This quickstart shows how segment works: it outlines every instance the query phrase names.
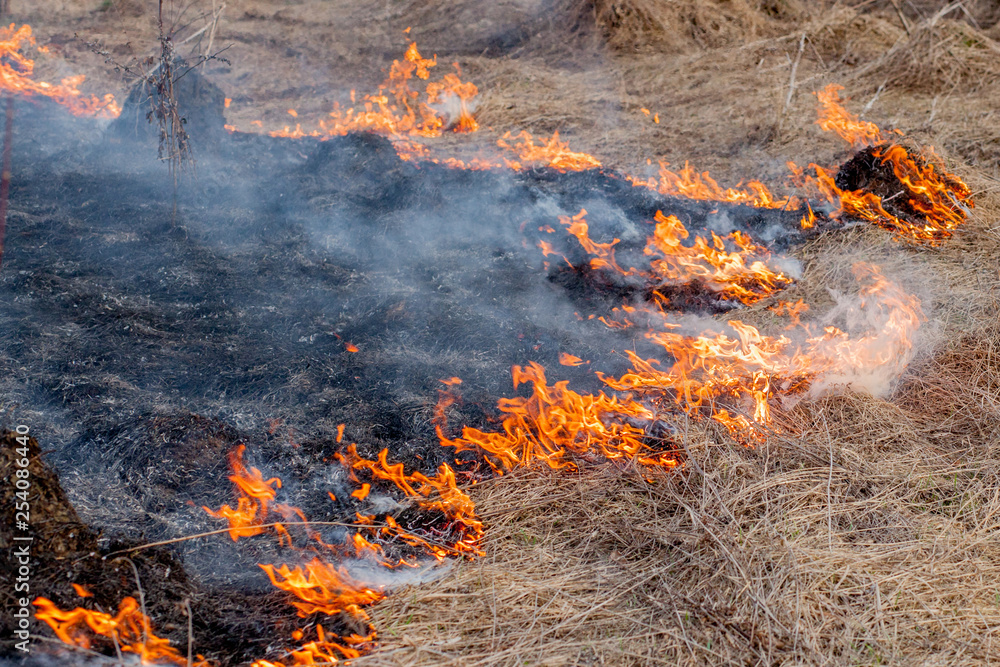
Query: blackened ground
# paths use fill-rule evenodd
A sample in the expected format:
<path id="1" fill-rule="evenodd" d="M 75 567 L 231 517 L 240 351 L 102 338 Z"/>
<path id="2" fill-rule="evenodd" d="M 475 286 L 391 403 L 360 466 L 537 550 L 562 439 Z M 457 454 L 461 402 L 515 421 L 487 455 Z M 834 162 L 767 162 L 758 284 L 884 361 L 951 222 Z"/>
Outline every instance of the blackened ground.
<path id="1" fill-rule="evenodd" d="M 719 224 L 746 231 L 782 250 L 800 239 L 798 211 L 774 212 L 670 200 L 601 171 L 465 171 L 401 160 L 387 140 L 363 133 L 322 142 L 192 131 L 196 163 L 175 192 L 164 164 L 156 160 L 155 133 L 121 134 L 122 120 L 108 132 L 96 121 L 72 118 L 59 107 L 18 102 L 6 251 L 0 282 L 0 388 L 15 417 L 46 443 L 47 456 L 98 552 L 148 541 L 170 539 L 221 527 L 199 507 L 233 503 L 225 454 L 245 442 L 249 463 L 285 481 L 278 500 L 298 506 L 313 520 L 337 521 L 397 507 L 388 489 L 378 489 L 363 503 L 350 497 L 345 473 L 332 458 L 338 424 L 367 456 L 387 446 L 393 459 L 428 472 L 454 455 L 440 447 L 429 419 L 443 378 L 462 377 L 462 402 L 448 413 L 452 424 L 490 427 L 498 397 L 511 394 L 510 366 L 536 361 L 578 390 L 600 390 L 594 371 L 615 375 L 625 371 L 623 349 L 653 356 L 641 337 L 585 319 L 648 293 L 623 284 L 603 293 L 586 280 L 568 282 L 545 270 L 537 241 L 545 237 L 581 267 L 587 260 L 556 220 L 586 207 L 594 240 L 620 239 L 620 257 L 640 256 L 656 210 L 677 215 L 693 229 Z M 224 535 L 180 543 L 155 556 L 176 584 L 153 620 L 177 646 L 187 641 L 178 599 L 193 600 L 197 651 L 231 664 L 283 646 L 296 620 L 255 564 L 295 558 L 265 541 L 233 543 Z M 72 605 L 71 579 L 100 588 L 104 607 L 131 588 L 131 571 L 113 571 L 119 586 L 102 585 L 110 570 L 83 577 L 71 557 L 40 582 L 38 593 Z M 587 368 L 564 368 L 557 363 L 561 351 L 593 361 Z M 700 310 L 711 296 L 692 286 Z M 132 123 L 146 122 L 140 111 L 125 109 Z M 323 537 L 333 543 L 344 535 L 329 529 Z"/>
<path id="2" fill-rule="evenodd" d="M 930 204 L 923 195 L 913 192 L 897 176 L 891 163 L 885 161 L 885 153 L 893 144 L 883 143 L 860 150 L 842 165 L 835 177 L 835 184 L 842 190 L 872 193 L 879 197 L 885 210 L 911 224 L 922 225 L 925 216 L 915 204 L 925 205 Z M 926 161 L 918 154 L 906 151 L 918 167 L 922 169 L 927 166 Z M 942 170 L 942 176 L 946 181 L 952 177 Z"/>

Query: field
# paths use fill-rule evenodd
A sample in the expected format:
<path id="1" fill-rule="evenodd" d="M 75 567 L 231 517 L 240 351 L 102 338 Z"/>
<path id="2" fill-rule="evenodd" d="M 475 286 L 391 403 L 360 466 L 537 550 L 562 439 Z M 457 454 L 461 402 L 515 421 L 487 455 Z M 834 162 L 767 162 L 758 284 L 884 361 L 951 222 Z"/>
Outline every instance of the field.
<path id="1" fill-rule="evenodd" d="M 853 152 L 815 125 L 818 90 L 836 82 L 850 111 L 934 150 L 946 168 L 969 184 L 976 206 L 954 237 L 935 247 L 907 243 L 870 224 L 821 233 L 790 253 L 802 262 L 802 276 L 781 298 L 806 300 L 814 314 L 832 308 L 852 283 L 851 264 L 869 261 L 920 299 L 925 319 L 914 342 L 916 352 L 903 373 L 878 387 L 834 386 L 776 405 L 765 437 L 751 444 L 735 442 L 724 427 L 709 420 L 681 420 L 684 466 L 653 473 L 634 465 L 595 463 L 570 472 L 528 467 L 487 479 L 468 489 L 486 528 L 481 558 L 458 561 L 439 579 L 397 591 L 370 609 L 380 647 L 354 665 L 807 664 L 979 665 L 1000 662 L 1000 440 L 1000 5 L 995 2 L 735 0 L 508 0 L 486 3 L 229 0 L 215 27 L 182 46 L 228 59 L 206 61 L 202 73 L 230 97 L 226 122 L 245 132 L 307 127 L 351 91 L 374 91 L 411 39 L 444 70 L 454 61 L 479 90 L 475 112 L 480 131 L 428 141 L 435 155 L 466 158 L 489 151 L 505 132 L 558 136 L 608 168 L 643 177 L 655 175 L 657 161 L 708 171 L 723 187 L 756 178 L 778 193 L 790 191 L 786 162 L 838 165 Z M 30 24 L 54 57 L 39 63 L 39 79 L 86 73 L 86 92 L 126 94 L 113 64 L 156 53 L 156 8 L 140 0 L 12 2 L 9 21 Z M 187 36 L 211 21 L 212 5 L 204 1 L 167 15 Z M 768 330 L 782 326 L 763 300 L 729 315 Z"/>

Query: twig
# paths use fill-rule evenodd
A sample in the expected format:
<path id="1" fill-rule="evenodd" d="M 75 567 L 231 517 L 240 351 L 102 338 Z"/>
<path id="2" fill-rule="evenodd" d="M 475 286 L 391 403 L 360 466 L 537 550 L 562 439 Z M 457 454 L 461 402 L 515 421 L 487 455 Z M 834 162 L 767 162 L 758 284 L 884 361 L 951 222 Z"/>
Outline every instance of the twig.
<path id="1" fill-rule="evenodd" d="M 905 31 L 908 35 L 912 35 L 912 31 L 908 21 L 903 12 L 899 3 L 899 0 L 890 0 L 896 12 L 900 19 Z"/>
<path id="2" fill-rule="evenodd" d="M 223 12 L 226 7 L 226 3 L 222 3 L 220 7 L 216 10 L 215 7 L 215 0 L 213 0 L 213 19 L 211 25 L 211 29 L 209 32 L 208 44 L 203 55 L 202 68 L 203 69 L 206 62 L 210 59 L 209 55 L 212 51 L 217 26 Z"/>
<path id="3" fill-rule="evenodd" d="M 861 116 L 867 113 L 878 99 L 880 95 L 883 91 L 886 85 L 887 81 L 884 80 L 868 103 L 864 106 L 861 112 Z"/>
<path id="4" fill-rule="evenodd" d="M 6 100 L 6 112 L 2 166 L 2 172 L 0 172 L 0 267 L 2 267 L 5 241 L 5 231 L 11 174 L 12 140 L 14 109 L 14 100 L 12 95 L 7 95 Z"/>
<path id="5" fill-rule="evenodd" d="M 225 528 L 157 542 L 149 543 L 113 552 L 104 556 L 103 560 L 122 554 L 132 553 L 140 550 L 182 542 L 204 537 L 227 533 L 239 529 Z M 373 525 L 336 522 L 328 522 L 298 521 L 296 522 L 277 522 L 252 526 L 252 528 L 268 528 L 278 526 L 294 526 L 298 525 L 309 526 L 336 526 L 362 528 L 369 528 Z"/>
<path id="6" fill-rule="evenodd" d="M 798 50 L 796 58 L 792 65 L 790 76 L 788 93 L 779 119 L 778 126 L 779 131 L 782 128 L 785 116 L 791 104 L 796 86 L 796 76 L 798 67 L 802 57 L 805 45 L 806 34 L 804 31 L 800 37 Z"/>
<path id="7" fill-rule="evenodd" d="M 176 44 L 175 48 L 186 44 L 202 34 L 211 27 L 211 24 L 207 24 L 183 40 Z M 160 68 L 164 64 L 161 59 L 145 76 L 147 79 L 153 76 Z"/>

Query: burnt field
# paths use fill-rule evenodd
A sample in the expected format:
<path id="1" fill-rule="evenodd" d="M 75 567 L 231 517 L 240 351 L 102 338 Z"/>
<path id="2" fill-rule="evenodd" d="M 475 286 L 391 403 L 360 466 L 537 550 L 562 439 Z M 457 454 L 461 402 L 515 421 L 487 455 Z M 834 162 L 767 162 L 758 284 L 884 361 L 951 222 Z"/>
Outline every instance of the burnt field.
<path id="1" fill-rule="evenodd" d="M 564 242 L 568 262 L 549 268 L 536 244 L 542 228 L 585 207 L 590 213 L 594 240 L 621 238 L 619 257 L 640 252 L 657 210 L 683 216 L 691 230 L 721 223 L 769 238 L 779 250 L 803 241 L 800 210 L 776 211 L 663 197 L 610 172 L 468 170 L 400 159 L 389 140 L 361 132 L 325 141 L 230 134 L 219 126 L 188 124 L 199 149 L 197 165 L 175 194 L 151 133 L 127 124 L 130 108 L 108 127 L 70 116 L 60 106 L 19 102 L 9 225 L 3 287 L 5 394 L 32 422 L 59 481 L 45 472 L 47 483 L 64 487 L 88 548 L 104 554 L 220 528 L 201 508 L 230 502 L 226 455 L 242 443 L 250 452 L 248 460 L 284 482 L 277 500 L 291 502 L 316 522 L 351 522 L 356 511 L 400 507 L 390 491 L 355 501 L 346 471 L 332 456 L 342 450 L 338 428 L 370 458 L 385 447 L 393 460 L 429 474 L 455 454 L 440 446 L 431 418 L 444 379 L 461 377 L 461 401 L 448 415 L 456 423 L 485 429 L 499 422 L 495 399 L 512 393 L 510 367 L 537 362 L 584 392 L 599 392 L 596 370 L 617 377 L 629 366 L 622 349 L 652 355 L 654 347 L 626 329 L 611 329 L 578 313 L 609 315 L 616 305 L 647 300 L 640 289 L 587 268 L 587 253 Z M 144 593 L 166 626 L 185 627 L 176 604 L 190 598 L 198 650 L 230 665 L 257 656 L 281 637 L 266 626 L 291 624 L 295 611 L 283 605 L 256 564 L 281 558 L 274 546 L 236 546 L 223 535 L 144 552 L 139 579 L 168 577 Z M 69 564 L 65 547 L 42 560 L 51 599 L 70 605 L 76 596 L 60 581 L 69 576 L 113 608 L 133 587 L 120 585 L 122 568 L 77 549 Z M 672 295 L 695 315 L 730 310 L 740 305 L 695 284 L 672 287 Z M 212 118 L 221 112 L 222 93 L 192 73 L 186 85 L 199 104 L 217 105 L 213 113 L 194 109 L 191 118 Z M 477 456 L 465 453 L 467 481 L 487 474 Z M 591 363 L 581 368 L 559 366 L 560 353 L 569 351 Z M 649 440 L 661 442 L 672 426 L 649 425 Z M 67 528 L 59 522 L 43 530 L 55 541 Z M 344 540 L 343 528 L 327 529 L 327 541 Z"/>

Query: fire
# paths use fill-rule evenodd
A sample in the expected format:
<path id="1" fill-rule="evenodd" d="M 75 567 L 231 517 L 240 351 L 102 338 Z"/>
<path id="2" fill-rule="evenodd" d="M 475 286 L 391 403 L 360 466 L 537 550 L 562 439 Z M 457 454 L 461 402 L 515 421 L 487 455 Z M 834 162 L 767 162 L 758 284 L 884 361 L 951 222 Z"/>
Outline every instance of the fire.
<path id="1" fill-rule="evenodd" d="M 186 656 L 182 657 L 169 641 L 154 634 L 150 620 L 140 609 L 139 603 L 132 597 L 122 599 L 117 614 L 113 616 L 103 612 L 87 610 L 79 607 L 69 611 L 60 610 L 52 601 L 40 596 L 32 602 L 37 609 L 36 618 L 47 623 L 59 639 L 68 644 L 86 649 L 93 645 L 91 635 L 108 638 L 122 651 L 137 654 L 143 664 L 157 663 L 162 664 L 189 665 Z M 195 667 L 209 667 L 209 663 L 200 654 L 194 663 Z"/>
<path id="2" fill-rule="evenodd" d="M 438 426 L 438 435 L 442 445 L 454 448 L 458 451 L 480 451 L 494 471 L 501 473 L 539 461 L 554 469 L 576 468 L 575 459 L 634 460 L 644 465 L 665 468 L 677 466 L 679 461 L 669 452 L 658 451 L 651 447 L 646 431 L 635 425 L 635 421 L 650 423 L 658 420 L 655 412 L 631 399 L 620 399 L 600 393 L 596 395 L 580 394 L 569 389 L 567 380 L 548 385 L 543 367 L 531 361 L 527 367 L 514 366 L 512 370 L 514 389 L 524 382 L 532 385 L 532 396 L 500 399 L 498 409 L 505 415 L 501 432 L 489 433 L 465 426 L 460 437 L 449 439 Z"/>
<path id="3" fill-rule="evenodd" d="M 423 100 L 420 92 L 410 87 L 414 79 L 427 80 L 430 76 L 430 70 L 437 65 L 436 56 L 428 59 L 421 56 L 415 42 L 411 42 L 402 59 L 393 61 L 387 78 L 379 87 L 377 93 L 363 96 L 360 107 L 356 104 L 354 90 L 351 96 L 351 107 L 343 108 L 337 103 L 326 119 L 319 120 L 319 129 L 304 131 L 301 124 L 268 133 L 275 137 L 301 138 L 306 136 L 324 138 L 362 131 L 376 132 L 400 140 L 410 137 L 437 137 L 450 128 L 453 132 L 475 132 L 479 127 L 471 112 L 479 89 L 472 83 L 461 80 L 461 69 L 455 64 L 456 73 L 447 73 L 440 81 L 428 82 L 424 87 Z M 412 153 L 403 145 L 403 155 Z"/>
<path id="4" fill-rule="evenodd" d="M 550 167 L 560 172 L 577 171 L 600 168 L 601 164 L 593 155 L 571 151 L 568 142 L 560 141 L 558 130 L 547 140 L 542 139 L 536 144 L 533 136 L 525 130 L 516 135 L 507 132 L 497 142 L 498 146 L 517 154 L 518 160 L 504 160 L 509 168 L 516 170 L 535 167 Z"/>
<path id="5" fill-rule="evenodd" d="M 839 91 L 844 90 L 843 86 L 836 84 L 829 84 L 824 90 L 816 93 L 819 103 L 819 117 L 816 122 L 824 131 L 833 132 L 857 149 L 877 144 L 889 140 L 890 135 L 886 134 L 874 123 L 863 121 L 845 109 L 840 102 Z"/>
<path id="6" fill-rule="evenodd" d="M 279 478 L 264 480 L 259 469 L 252 467 L 248 470 L 243 464 L 243 454 L 246 446 L 241 444 L 229 454 L 229 463 L 234 473 L 228 478 L 242 491 L 236 510 L 225 504 L 217 512 L 206 507 L 202 508 L 213 517 L 227 519 L 230 526 L 229 535 L 235 543 L 241 537 L 247 537 L 263 533 L 264 529 L 259 526 L 263 523 L 263 518 L 268 512 L 268 503 L 274 500 L 276 491 L 282 485 Z"/>
<path id="7" fill-rule="evenodd" d="M 614 247 L 620 240 L 615 239 L 608 243 L 599 243 L 590 239 L 585 209 L 573 217 L 561 216 L 558 220 L 592 257 L 589 266 L 595 270 L 606 269 L 625 276 L 640 276 L 651 287 L 654 297 L 661 306 L 669 306 L 669 297 L 661 291 L 667 286 L 697 282 L 725 297 L 751 304 L 788 286 L 793 280 L 786 274 L 767 265 L 770 253 L 739 230 L 722 238 L 713 232 L 710 239 L 696 235 L 690 245 L 684 243 L 691 234 L 677 217 L 657 211 L 654 217 L 656 224 L 643 253 L 650 258 L 649 268 L 644 270 L 633 267 L 625 269 L 619 266 L 614 255 Z M 542 250 L 546 255 L 554 253 L 550 245 L 542 241 Z"/>
<path id="8" fill-rule="evenodd" d="M 317 546 L 295 549 L 310 558 L 304 565 L 264 564 L 259 565 L 275 587 L 291 594 L 290 603 L 303 618 L 315 613 L 330 615 L 343 613 L 361 623 L 368 624 L 368 615 L 363 609 L 387 596 L 386 587 L 360 581 L 350 573 L 344 562 L 347 558 L 365 559 L 387 569 L 417 565 L 401 558 L 395 562 L 385 556 L 383 545 L 372 540 L 378 538 L 398 542 L 438 561 L 451 556 L 475 556 L 483 554 L 479 546 L 483 531 L 482 523 L 476 516 L 474 503 L 458 486 L 454 471 L 444 463 L 433 477 L 417 472 L 408 475 L 401 464 L 390 464 L 386 449 L 373 461 L 360 457 L 353 443 L 338 458 L 359 488 L 350 495 L 362 502 L 370 492 L 373 484 L 357 480 L 357 472 L 366 471 L 375 480 L 390 481 L 425 511 L 440 514 L 446 521 L 445 529 L 436 531 L 433 539 L 404 529 L 392 516 L 385 516 L 379 526 L 375 517 L 357 514 L 357 530 L 341 545 L 327 545 L 309 526 L 308 518 L 297 508 L 272 503 L 282 482 L 277 477 L 265 481 L 259 469 L 246 467 L 243 462 L 245 448 L 242 444 L 230 453 L 229 460 L 233 473 L 230 477 L 240 495 L 238 508 L 248 508 L 248 512 L 242 513 L 225 506 L 217 512 L 204 507 L 210 516 L 227 519 L 233 540 L 263 534 L 272 528 L 280 543 L 295 548 L 286 526 L 280 523 L 265 526 L 264 521 L 272 507 L 285 518 L 297 516 Z M 376 632 L 369 626 L 368 636 L 337 637 L 333 642 L 318 628 L 319 639 L 290 652 L 294 665 L 324 664 L 361 655 L 361 649 L 374 647 Z M 253 664 L 259 667 L 285 667 L 285 663 L 262 660 Z M 443 381 L 449 385 L 460 384 L 458 377 Z M 338 442 L 344 430 L 338 427 Z M 296 640 L 303 634 L 298 630 Z"/>
<path id="9" fill-rule="evenodd" d="M 64 106 L 74 115 L 113 118 L 120 114 L 120 108 L 111 94 L 106 94 L 102 99 L 84 96 L 77 87 L 86 79 L 83 75 L 64 78 L 59 85 L 32 80 L 35 62 L 22 52 L 26 47 L 36 45 L 31 26 L 25 24 L 16 29 L 13 23 L 9 27 L 0 29 L 0 91 L 24 96 L 28 98 L 39 97 L 46 97 Z"/>
<path id="10" fill-rule="evenodd" d="M 793 197 L 778 198 L 761 182 L 752 179 L 744 185 L 741 183 L 734 188 L 723 188 L 706 172 L 697 173 L 686 161 L 683 169 L 676 173 L 668 169 L 668 164 L 660 162 L 659 180 L 651 179 L 645 183 L 633 180 L 641 184 L 645 184 L 662 194 L 696 200 L 715 201 L 749 205 L 754 207 L 775 209 L 798 208 L 801 202 Z"/>
<path id="11" fill-rule="evenodd" d="M 574 355 L 565 352 L 561 352 L 559 358 L 559 362 L 561 365 L 574 367 L 575 366 L 579 366 L 590 363 Z"/>
<path id="12" fill-rule="evenodd" d="M 651 394 L 654 401 L 669 400 L 691 414 L 706 408 L 712 417 L 728 426 L 737 434 L 752 431 L 755 425 L 767 425 L 770 421 L 770 403 L 776 397 L 801 392 L 822 378 L 845 383 L 855 382 L 862 385 L 874 378 L 889 378 L 899 374 L 912 357 L 913 335 L 924 318 L 918 300 L 884 277 L 876 266 L 860 263 L 854 266 L 855 275 L 863 285 L 856 305 L 842 308 L 845 318 L 871 322 L 872 330 L 854 338 L 837 327 L 827 326 L 819 330 L 807 324 L 800 325 L 806 339 L 797 341 L 789 336 L 766 336 L 753 326 L 734 320 L 727 323 L 735 335 L 708 331 L 695 337 L 673 331 L 649 331 L 646 337 L 663 348 L 675 361 L 668 365 L 627 352 L 634 369 L 620 378 L 602 378 L 613 389 Z M 741 407 L 744 414 L 735 416 L 717 406 L 716 401 L 727 397 Z"/>
<path id="13" fill-rule="evenodd" d="M 873 162 L 891 172 L 899 184 L 899 190 L 886 198 L 862 188 L 842 190 L 833 171 L 814 164 L 809 165 L 815 177 L 790 162 L 788 166 L 799 185 L 835 207 L 829 216 L 834 219 L 850 218 L 867 221 L 891 231 L 907 241 L 936 245 L 950 238 L 955 229 L 965 221 L 969 210 L 974 206 L 971 189 L 958 177 L 936 167 L 937 158 L 932 151 L 912 152 L 894 141 L 893 134 L 884 132 L 872 123 L 861 121 L 840 104 L 838 91 L 843 87 L 833 84 L 817 94 L 820 103 L 818 124 L 826 131 L 832 131 L 856 148 L 865 149 Z M 885 206 L 891 200 L 895 200 L 892 208 L 899 213 L 890 212 Z"/>
<path id="14" fill-rule="evenodd" d="M 366 637 L 354 634 L 347 637 L 337 637 L 342 643 L 335 642 L 328 639 L 326 633 L 321 625 L 316 625 L 317 640 L 304 644 L 299 649 L 288 652 L 292 659 L 291 663 L 262 660 L 255 661 L 250 667 L 282 667 L 324 665 L 336 664 L 342 661 L 362 656 L 362 651 L 353 647 L 370 643 L 374 640 L 374 636 L 370 635 Z M 297 631 L 298 639 L 302 638 L 303 633 Z"/>
<path id="15" fill-rule="evenodd" d="M 304 618 L 313 613 L 319 612 L 329 615 L 345 612 L 356 618 L 367 620 L 368 616 L 360 607 L 364 605 L 370 605 L 385 597 L 384 591 L 366 585 L 351 578 L 343 566 L 333 566 L 315 557 L 303 567 L 296 566 L 293 570 L 286 565 L 282 565 L 276 569 L 273 565 L 266 564 L 260 566 L 267 574 L 274 586 L 296 596 L 290 603 L 299 610 L 299 615 Z"/>
<path id="16" fill-rule="evenodd" d="M 416 500 L 419 507 L 427 511 L 441 512 L 449 521 L 453 529 L 459 536 L 445 553 L 482 555 L 479 545 L 483 531 L 482 522 L 476 517 L 474 504 L 465 492 L 458 488 L 456 476 L 451 467 L 443 463 L 434 477 L 429 477 L 419 472 L 406 474 L 402 463 L 392 464 L 388 463 L 388 449 L 383 449 L 375 461 L 364 459 L 358 455 L 356 445 L 348 446 L 346 455 L 340 455 L 340 460 L 353 471 L 366 470 L 375 478 L 391 482 L 409 497 Z M 403 536 L 401 530 L 397 527 L 387 531 L 383 530 L 383 534 L 395 534 Z M 442 556 L 442 551 L 438 548 L 433 552 L 436 558 Z"/>

